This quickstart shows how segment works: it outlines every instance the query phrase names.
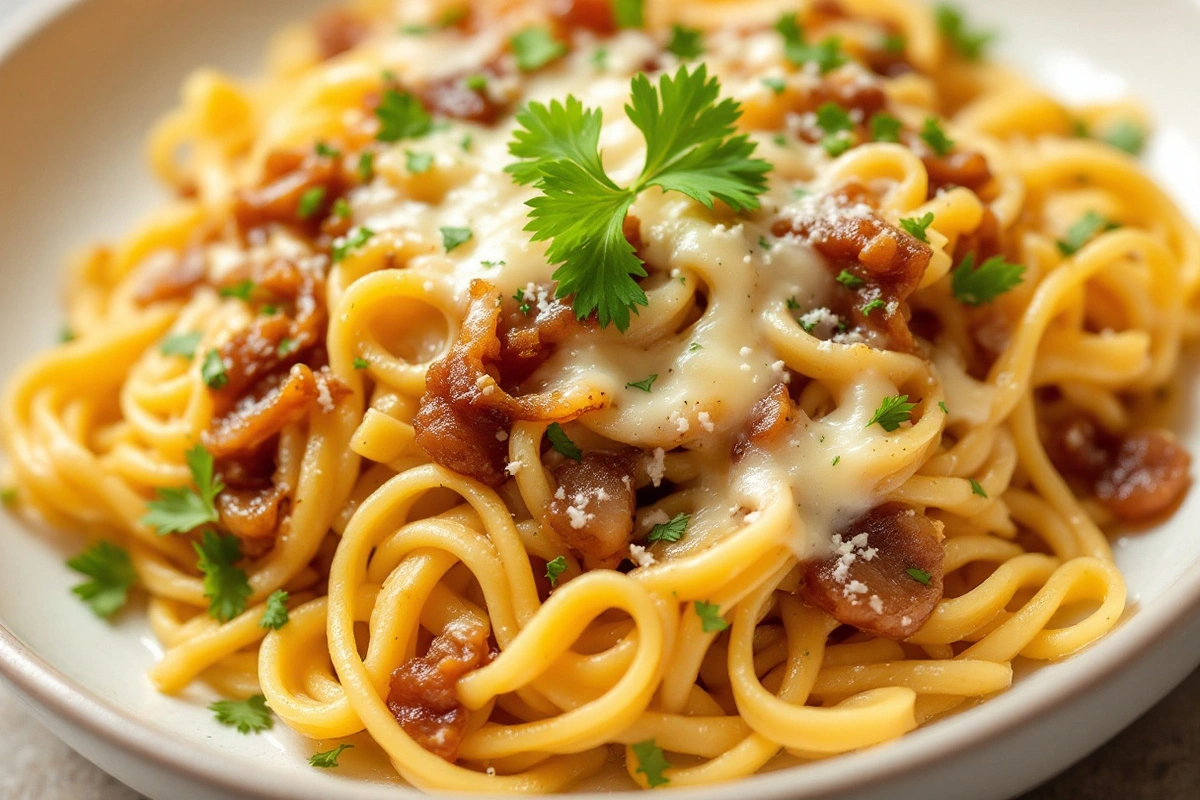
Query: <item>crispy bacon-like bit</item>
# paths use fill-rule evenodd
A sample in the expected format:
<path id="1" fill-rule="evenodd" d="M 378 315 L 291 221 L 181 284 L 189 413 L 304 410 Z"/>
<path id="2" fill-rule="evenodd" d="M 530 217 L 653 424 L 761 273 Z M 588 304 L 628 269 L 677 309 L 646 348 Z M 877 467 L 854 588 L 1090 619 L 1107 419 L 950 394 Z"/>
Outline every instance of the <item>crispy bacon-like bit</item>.
<path id="1" fill-rule="evenodd" d="M 1102 429 L 1088 416 L 1079 415 L 1055 426 L 1047 451 L 1057 467 L 1086 488 L 1106 508 L 1123 522 L 1142 523 L 1160 517 L 1174 508 L 1182 498 L 1190 484 L 1190 456 L 1169 433 L 1156 429 L 1142 429 L 1116 435 Z"/>
<path id="2" fill-rule="evenodd" d="M 842 316 L 850 316 L 856 325 L 878 334 L 891 350 L 912 351 L 913 339 L 906 318 L 906 302 L 919 283 L 932 256 L 932 247 L 885 221 L 870 207 L 866 190 L 855 184 L 846 184 L 827 198 L 815 215 L 777 221 L 771 229 L 776 236 L 794 235 L 804 239 L 825 258 L 832 273 L 838 276 L 844 269 L 864 282 L 851 291 L 853 300 L 847 308 L 833 308 Z M 862 308 L 878 299 L 884 304 L 864 314 Z"/>
<path id="3" fill-rule="evenodd" d="M 350 10 L 341 8 L 332 8 L 319 13 L 313 24 L 319 55 L 322 60 L 327 60 L 352 49 L 366 39 L 370 33 L 370 27 L 367 21 Z"/>
<path id="4" fill-rule="evenodd" d="M 615 567 L 626 552 L 632 536 L 636 500 L 633 485 L 633 471 L 628 456 L 604 453 L 585 453 L 581 461 L 566 460 L 553 471 L 559 486 L 547 510 L 544 520 L 572 550 L 584 557 L 586 568 Z"/>
<path id="5" fill-rule="evenodd" d="M 985 157 L 977 151 L 955 151 L 941 157 L 926 148 L 918 150 L 928 175 L 928 196 L 932 199 L 939 191 L 958 186 L 965 187 L 986 200 L 992 198 L 991 186 L 993 177 Z"/>
<path id="6" fill-rule="evenodd" d="M 780 382 L 774 385 L 770 392 L 753 405 L 744 430 L 735 438 L 732 448 L 732 455 L 734 462 L 740 461 L 751 446 L 768 446 L 784 435 L 797 417 L 797 408 L 790 395 L 786 384 Z"/>
<path id="7" fill-rule="evenodd" d="M 589 326 L 577 319 L 570 305 L 553 296 L 553 286 L 535 285 L 533 294 L 526 291 L 525 297 L 530 311 L 525 312 L 513 298 L 506 298 L 499 324 L 499 334 L 501 346 L 497 367 L 505 388 L 512 391 L 549 357 L 556 345 Z M 544 308 L 536 307 L 539 298 L 544 296 Z"/>
<path id="8" fill-rule="evenodd" d="M 515 397 L 503 388 L 511 385 L 500 372 L 502 347 L 498 332 L 502 304 L 498 290 L 487 281 L 473 280 L 470 289 L 470 299 L 458 340 L 443 358 L 430 365 L 426 375 L 426 389 L 414 422 L 417 442 L 436 463 L 490 485 L 500 485 L 507 477 L 507 445 L 496 437 L 499 432 L 507 433 L 513 420 L 567 421 L 589 411 L 605 407 L 609 401 L 602 393 L 595 392 L 578 399 L 569 398 L 556 391 Z"/>
<path id="9" fill-rule="evenodd" d="M 262 182 L 257 186 L 236 191 L 233 213 L 240 231 L 248 232 L 272 223 L 291 225 L 315 237 L 320 231 L 322 222 L 335 201 L 350 187 L 353 179 L 343 168 L 341 156 L 320 156 L 313 150 L 279 150 L 270 152 L 265 161 Z M 308 191 L 317 188 L 324 189 L 324 195 L 316 212 L 305 220 L 298 215 L 301 197 Z"/>
<path id="10" fill-rule="evenodd" d="M 284 505 L 289 493 L 287 486 L 275 485 L 262 489 L 233 489 L 227 488 L 217 495 L 216 503 L 222 526 L 241 541 L 243 555 L 252 560 L 266 555 L 274 545 Z"/>
<path id="11" fill-rule="evenodd" d="M 465 80 L 470 75 L 480 74 L 491 82 L 502 75 L 499 66 L 490 66 L 481 70 L 448 76 L 417 87 L 415 93 L 425 108 L 435 115 L 487 125 L 492 125 L 508 111 L 509 104 L 497 101 L 486 88 L 474 89 L 467 86 Z"/>
<path id="12" fill-rule="evenodd" d="M 135 301 L 141 305 L 186 297 L 205 279 L 207 271 L 205 255 L 202 248 L 193 246 L 186 249 L 174 259 L 149 260 L 134 297 Z"/>
<path id="13" fill-rule="evenodd" d="M 450 762 L 456 759 L 459 746 L 467 730 L 469 714 L 457 697 L 456 686 L 459 679 L 468 673 L 487 664 L 492 657 L 488 642 L 488 627 L 474 617 L 461 617 L 448 623 L 440 635 L 434 638 L 425 655 L 410 658 L 392 672 L 387 700 L 387 707 L 404 731 L 426 750 Z"/>
<path id="14" fill-rule="evenodd" d="M 214 420 L 210 428 L 204 435 L 205 446 L 216 459 L 253 453 L 261 444 L 277 434 L 288 424 L 299 420 L 317 403 L 324 398 L 325 402 L 335 404 L 349 393 L 349 389 L 326 369 L 315 372 L 305 364 L 295 364 L 285 376 L 268 376 L 252 392 L 240 398 L 228 413 Z"/>
<path id="15" fill-rule="evenodd" d="M 616 22 L 611 0 L 552 0 L 549 11 L 552 20 L 556 22 L 561 32 L 568 35 L 576 30 L 588 30 L 598 34 L 606 35 L 614 33 L 616 29 Z"/>
<path id="16" fill-rule="evenodd" d="M 942 597 L 943 577 L 943 550 L 939 531 L 928 517 L 898 503 L 887 503 L 873 509 L 833 536 L 834 554 L 824 560 L 806 562 L 801 595 L 805 602 L 830 614 L 840 622 L 878 636 L 899 640 L 910 636 L 924 624 Z"/>

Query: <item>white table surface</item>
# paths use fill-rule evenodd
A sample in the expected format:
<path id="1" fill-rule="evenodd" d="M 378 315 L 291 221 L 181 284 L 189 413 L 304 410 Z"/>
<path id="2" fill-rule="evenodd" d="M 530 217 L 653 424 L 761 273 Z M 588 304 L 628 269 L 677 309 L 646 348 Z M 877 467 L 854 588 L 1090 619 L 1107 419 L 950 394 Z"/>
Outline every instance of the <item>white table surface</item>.
<path id="1" fill-rule="evenodd" d="M 1091 798 L 1120 798 L 1124 800 L 1175 800 L 1200 796 L 1200 670 L 1148 714 L 1091 757 L 1021 800 L 1087 800 Z M 140 795 L 114 780 L 69 749 L 33 719 L 6 688 L 0 687 L 0 786 L 2 800 L 137 800 Z M 13 9 L 27 0 L 0 0 L 0 25 Z"/>

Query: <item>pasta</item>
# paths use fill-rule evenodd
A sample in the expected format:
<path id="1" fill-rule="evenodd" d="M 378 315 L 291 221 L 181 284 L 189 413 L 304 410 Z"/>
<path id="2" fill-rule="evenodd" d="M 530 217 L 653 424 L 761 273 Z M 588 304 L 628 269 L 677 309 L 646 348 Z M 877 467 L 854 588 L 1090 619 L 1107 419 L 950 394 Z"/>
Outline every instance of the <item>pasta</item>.
<path id="1" fill-rule="evenodd" d="M 1054 661 L 1078 652 L 1119 624 L 1127 596 L 1104 531 L 1168 515 L 1188 487 L 1189 455 L 1154 423 L 1169 398 L 1182 344 L 1199 332 L 1200 237 L 1132 156 L 1146 123 L 1131 104 L 1070 109 L 980 55 L 987 40 L 951 9 L 929 10 L 906 0 L 621 2 L 594 0 L 362 3 L 280 34 L 265 78 L 247 83 L 200 69 L 149 138 L 149 161 L 175 198 L 114 247 L 94 247 L 76 263 L 67 286 L 70 341 L 35 358 L 10 381 L 0 427 L 20 510 L 99 541 L 71 565 L 93 581 L 76 591 L 103 617 L 118 611 L 136 581 L 165 652 L 148 677 L 167 694 L 201 680 L 235 702 L 261 694 L 272 715 L 323 746 L 366 731 L 406 781 L 427 790 L 551 792 L 568 788 L 615 758 L 639 787 L 702 785 L 751 775 L 785 752 L 804 761 L 871 747 L 1009 687 L 1015 660 Z"/>

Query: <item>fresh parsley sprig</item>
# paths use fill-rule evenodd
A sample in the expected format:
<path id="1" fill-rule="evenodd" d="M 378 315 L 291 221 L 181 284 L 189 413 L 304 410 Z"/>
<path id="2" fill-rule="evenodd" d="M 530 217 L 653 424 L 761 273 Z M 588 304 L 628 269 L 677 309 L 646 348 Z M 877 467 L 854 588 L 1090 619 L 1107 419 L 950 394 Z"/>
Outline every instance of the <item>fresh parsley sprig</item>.
<path id="1" fill-rule="evenodd" d="M 683 513 L 676 515 L 667 522 L 655 524 L 648 533 L 646 541 L 651 543 L 660 541 L 673 542 L 679 541 L 683 536 L 690 521 L 690 515 Z"/>
<path id="2" fill-rule="evenodd" d="M 102 539 L 65 563 L 69 568 L 91 579 L 73 587 L 72 592 L 84 602 L 100 617 L 109 619 L 126 604 L 129 588 L 137 581 L 137 575 L 129 555 L 123 548 Z"/>
<path id="3" fill-rule="evenodd" d="M 887 432 L 892 432 L 899 428 L 902 423 L 911 421 L 911 414 L 917 404 L 908 401 L 908 395 L 896 395 L 883 398 L 879 407 L 865 427 L 869 429 L 870 425 L 878 424 Z"/>
<path id="4" fill-rule="evenodd" d="M 518 125 L 508 151 L 519 160 L 505 168 L 518 184 L 534 184 L 541 194 L 528 201 L 530 220 L 526 227 L 534 241 L 548 241 L 547 258 L 555 265 L 556 297 L 574 296 L 573 309 L 581 320 L 595 312 L 602 328 L 613 322 L 621 332 L 629 327 L 630 312 L 649 301 L 634 278 L 646 276 L 643 264 L 623 234 L 623 220 L 640 192 L 652 186 L 683 193 L 710 208 L 719 199 L 738 212 L 757 208 L 771 164 L 752 157 L 756 146 L 746 135 L 735 135 L 735 125 L 741 114 L 740 105 L 731 99 L 719 100 L 720 84 L 702 64 L 690 72 L 686 66 L 660 78 L 657 89 L 643 73 L 633 78 L 627 116 L 646 138 L 646 156 L 642 172 L 630 187 L 617 186 L 603 169 L 598 144 L 602 119 L 600 110 L 587 109 L 573 96 L 546 105 L 533 101 L 515 117 Z"/>
<path id="5" fill-rule="evenodd" d="M 954 296 L 963 303 L 972 306 L 977 306 L 985 304 L 1020 284 L 1026 268 L 1022 265 L 1008 263 L 1001 254 L 989 258 L 976 267 L 974 253 L 969 253 L 951 273 L 952 289 Z"/>
<path id="6" fill-rule="evenodd" d="M 162 487 L 157 490 L 158 498 L 147 503 L 148 511 L 141 521 L 154 528 L 159 535 L 174 533 L 185 533 L 203 525 L 216 522 L 219 516 L 215 504 L 215 496 L 225 488 L 222 479 L 214 473 L 212 455 L 199 444 L 185 454 L 185 459 L 195 487 Z"/>
<path id="7" fill-rule="evenodd" d="M 241 541 L 234 535 L 223 536 L 205 528 L 201 542 L 192 542 L 198 557 L 198 566 L 204 577 L 203 581 L 204 595 L 210 599 L 209 616 L 224 623 L 246 611 L 247 600 L 252 593 L 247 574 L 234 564 L 242 558 Z"/>
<path id="8" fill-rule="evenodd" d="M 570 459 L 581 462 L 583 454 L 581 450 L 569 437 L 558 422 L 554 422 L 547 427 L 546 434 L 553 450 Z"/>
<path id="9" fill-rule="evenodd" d="M 255 733 L 270 729 L 273 725 L 273 718 L 264 695 L 256 694 L 244 700 L 223 700 L 212 703 L 208 707 L 215 715 L 217 721 L 222 724 L 234 727 L 242 734 Z"/>
<path id="10" fill-rule="evenodd" d="M 663 774 L 671 765 L 667 760 L 662 749 L 657 746 L 654 738 L 633 744 L 630 747 L 638 763 L 635 772 L 645 774 L 647 785 L 652 788 L 670 783 L 670 779 Z"/>

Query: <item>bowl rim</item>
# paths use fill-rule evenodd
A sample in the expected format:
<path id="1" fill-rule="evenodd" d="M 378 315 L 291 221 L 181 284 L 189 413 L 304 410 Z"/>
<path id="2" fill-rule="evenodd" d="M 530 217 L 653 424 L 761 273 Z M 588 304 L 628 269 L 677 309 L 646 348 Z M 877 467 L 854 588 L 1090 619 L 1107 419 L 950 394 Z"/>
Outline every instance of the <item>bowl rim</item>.
<path id="1" fill-rule="evenodd" d="M 1115 629 L 1093 645 L 1054 666 L 1053 678 L 993 698 L 950 719 L 910 732 L 895 742 L 826 760 L 749 776 L 735 782 L 760 798 L 819 798 L 833 792 L 861 790 L 966 753 L 986 741 L 1010 735 L 1034 719 L 1070 703 L 1153 655 L 1153 644 L 1166 638 L 1200 610 L 1200 571 L 1187 571 L 1148 605 L 1128 610 Z M 0 677 L 8 681 L 26 701 L 119 750 L 198 783 L 251 800 L 325 800 L 330 784 L 327 780 L 297 780 L 290 770 L 218 751 L 150 723 L 82 685 L 25 644 L 0 618 Z M 23 47 L 34 46 L 75 8 L 101 0 L 25 0 L 0 21 L 0 71 Z M 338 780 L 339 795 L 350 800 L 377 800 L 417 791 L 405 786 Z M 671 796 L 696 800 L 720 800 L 728 797 L 728 783 L 674 789 Z M 565 796 L 601 800 L 612 795 L 585 791 Z M 231 770 L 231 761 L 254 768 Z M 803 774 L 803 783 L 792 780 Z"/>

